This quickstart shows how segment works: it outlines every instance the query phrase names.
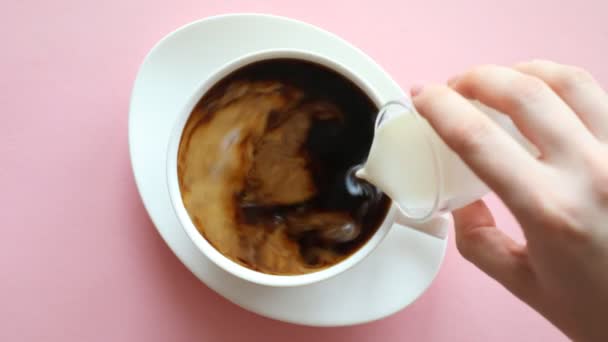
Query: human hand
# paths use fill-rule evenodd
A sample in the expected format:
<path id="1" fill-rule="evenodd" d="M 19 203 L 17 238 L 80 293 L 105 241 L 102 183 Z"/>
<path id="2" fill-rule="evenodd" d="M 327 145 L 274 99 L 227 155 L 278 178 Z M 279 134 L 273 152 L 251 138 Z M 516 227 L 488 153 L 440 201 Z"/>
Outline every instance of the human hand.
<path id="1" fill-rule="evenodd" d="M 433 85 L 412 89 L 413 102 L 419 113 L 426 118 L 441 137 L 502 200 L 520 223 L 527 241 L 525 245 L 517 243 L 497 228 L 490 212 L 483 202 L 479 201 L 454 212 L 457 247 L 462 255 L 548 319 L 572 339 L 584 341 L 608 341 L 608 95 L 588 73 L 581 69 L 546 61 L 533 61 L 512 67 L 486 66 L 477 67 L 448 81 L 449 86 Z M 529 154 L 496 124 L 466 99 L 477 100 L 510 116 L 521 132 L 537 147 L 541 154 L 538 160 Z"/>

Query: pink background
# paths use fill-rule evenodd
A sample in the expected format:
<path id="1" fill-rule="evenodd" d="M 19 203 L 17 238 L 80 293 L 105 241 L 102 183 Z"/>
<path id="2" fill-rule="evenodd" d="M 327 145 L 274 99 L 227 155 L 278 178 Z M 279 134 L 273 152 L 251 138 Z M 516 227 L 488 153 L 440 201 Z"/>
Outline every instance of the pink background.
<path id="1" fill-rule="evenodd" d="M 357 327 L 320 329 L 285 324 L 257 316 L 230 303 L 207 288 L 180 263 L 157 234 L 138 197 L 130 167 L 127 145 L 127 118 L 130 92 L 138 66 L 149 49 L 165 34 L 190 21 L 218 13 L 254 11 L 285 15 L 321 26 L 354 43 L 384 66 L 403 87 L 422 80 L 442 81 L 459 70 L 478 63 L 511 63 L 535 57 L 545 57 L 586 67 L 604 84 L 608 84 L 608 30 L 606 1 L 571 1 L 558 5 L 556 1 L 378 1 L 353 6 L 353 1 L 160 1 L 4 0 L 0 7 L 0 211 L 0 341 L 292 341 L 408 341 L 560 341 L 566 339 L 548 323 L 459 256 L 451 240 L 445 263 L 432 288 L 409 308 L 389 318 Z M 508 231 L 519 234 L 516 224 L 497 200 L 490 199 L 499 223 Z"/>

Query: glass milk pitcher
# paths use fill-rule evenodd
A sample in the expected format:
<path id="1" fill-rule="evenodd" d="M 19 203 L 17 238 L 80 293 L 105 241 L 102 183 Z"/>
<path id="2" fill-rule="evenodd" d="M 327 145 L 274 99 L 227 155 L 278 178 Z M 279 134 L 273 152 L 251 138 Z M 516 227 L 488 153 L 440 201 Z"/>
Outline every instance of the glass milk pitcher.
<path id="1" fill-rule="evenodd" d="M 381 108 L 376 120 L 374 137 L 368 157 L 363 167 L 356 172 L 356 176 L 373 184 L 386 193 L 397 205 L 402 213 L 402 223 L 419 229 L 434 218 L 472 203 L 488 193 L 489 189 L 469 168 L 441 139 L 426 120 L 419 115 L 409 100 L 389 102 Z M 509 117 L 476 101 L 471 102 L 506 131 L 529 152 L 537 156 L 539 152 L 516 128 Z"/>

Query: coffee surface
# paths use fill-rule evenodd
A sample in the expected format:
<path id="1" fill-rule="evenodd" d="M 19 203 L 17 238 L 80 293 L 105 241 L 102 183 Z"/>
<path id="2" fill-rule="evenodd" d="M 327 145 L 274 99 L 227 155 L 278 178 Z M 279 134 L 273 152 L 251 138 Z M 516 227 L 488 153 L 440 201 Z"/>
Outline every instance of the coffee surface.
<path id="1" fill-rule="evenodd" d="M 311 63 L 292 60 L 271 60 L 250 65 L 238 70 L 214 86 L 199 102 L 191 114 L 183 132 L 178 153 L 178 173 L 183 202 L 193 222 L 202 235 L 222 254 L 249 268 L 266 273 L 288 275 L 308 273 L 330 266 L 349 256 L 368 240 L 383 220 L 389 206 L 389 199 L 369 184 L 353 182 L 352 169 L 363 162 L 371 145 L 374 119 L 377 108 L 365 94 L 348 80 L 332 71 Z"/>

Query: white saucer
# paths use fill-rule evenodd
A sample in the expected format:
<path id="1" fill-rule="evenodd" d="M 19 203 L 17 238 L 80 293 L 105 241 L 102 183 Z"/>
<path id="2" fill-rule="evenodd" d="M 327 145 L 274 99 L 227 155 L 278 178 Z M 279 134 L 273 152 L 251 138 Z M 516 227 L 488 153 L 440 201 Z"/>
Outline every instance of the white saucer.
<path id="1" fill-rule="evenodd" d="M 314 26 L 284 18 L 265 15 L 241 14 L 214 17 L 191 23 L 166 36 L 150 51 L 139 70 L 132 94 L 129 118 L 129 142 L 133 169 L 137 185 L 145 206 L 162 237 L 182 262 L 209 287 L 229 300 L 246 309 L 277 320 L 313 326 L 336 326 L 357 324 L 379 319 L 394 313 L 410 304 L 425 291 L 436 275 L 444 257 L 446 242 L 400 226 L 393 228 L 388 236 L 370 256 L 358 265 L 335 277 L 321 283 L 293 288 L 272 288 L 253 284 L 235 277 L 220 269 L 203 255 L 187 237 L 171 207 L 166 181 L 165 162 L 168 139 L 177 114 L 200 83 L 223 64 L 241 55 L 270 48 L 292 48 L 324 54 L 356 71 L 388 99 L 400 98 L 405 95 L 395 82 L 370 58 L 343 40 Z"/>

